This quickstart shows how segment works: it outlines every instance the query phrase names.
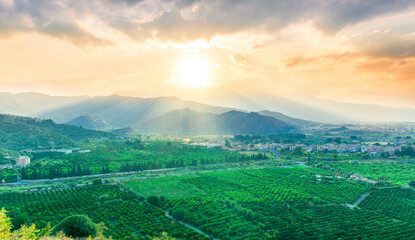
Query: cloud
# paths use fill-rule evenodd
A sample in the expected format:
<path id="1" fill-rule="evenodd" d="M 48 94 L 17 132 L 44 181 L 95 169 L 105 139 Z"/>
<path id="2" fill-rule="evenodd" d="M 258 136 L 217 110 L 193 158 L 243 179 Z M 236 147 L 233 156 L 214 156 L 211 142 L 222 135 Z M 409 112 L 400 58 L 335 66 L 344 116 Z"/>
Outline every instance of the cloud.
<path id="1" fill-rule="evenodd" d="M 285 66 L 289 68 L 300 67 L 321 66 L 325 65 L 329 65 L 335 63 L 352 61 L 356 59 L 355 55 L 351 53 L 334 53 L 330 54 L 320 55 L 318 56 L 306 57 L 298 55 L 292 56 L 288 58 L 282 60 L 282 62 Z"/>
<path id="2" fill-rule="evenodd" d="M 227 35 L 246 31 L 273 34 L 292 24 L 307 21 L 311 21 L 317 29 L 327 33 L 335 33 L 345 27 L 369 20 L 377 17 L 404 11 L 415 6 L 415 0 L 368 0 L 364 1 L 350 0 L 333 1 L 317 0 L 185 0 L 98 0 L 94 1 L 76 0 L 58 0 L 54 1 L 42 0 L 33 1 L 21 0 L 0 0 L 0 36 L 7 36 L 16 32 L 35 31 L 45 34 L 58 37 L 78 45 L 84 42 L 88 45 L 94 44 L 101 45 L 105 42 L 83 26 L 81 22 L 92 19 L 103 28 L 108 27 L 119 31 L 134 40 L 140 42 L 150 39 L 156 38 L 162 41 L 171 41 L 180 42 L 201 39 L 208 40 L 218 35 Z"/>
<path id="3" fill-rule="evenodd" d="M 235 66 L 245 68 L 251 68 L 252 66 L 252 65 L 249 61 L 247 57 L 247 56 L 240 54 L 230 54 L 229 56 L 231 60 L 231 61 Z"/>
<path id="4" fill-rule="evenodd" d="M 370 33 L 363 34 L 353 37 L 349 42 L 356 48 L 359 53 L 373 57 L 402 58 L 415 57 L 415 37 L 410 38 L 400 37 L 395 35 L 390 31 L 385 31 L 383 32 L 378 31 Z"/>
<path id="5" fill-rule="evenodd" d="M 341 0 L 337 1 L 324 1 L 328 4 L 321 9 L 323 10 L 316 23 L 319 29 L 331 33 L 336 32 L 347 26 L 359 23 L 371 19 L 389 14 L 407 10 L 415 6 L 415 2 L 411 0 L 367 0 L 363 1 L 353 0 Z"/>
<path id="6" fill-rule="evenodd" d="M 336 1 L 314 0 L 240 0 L 236 1 L 232 0 L 215 0 L 211 1 L 197 0 L 178 0 L 175 5 L 176 9 L 169 11 L 162 12 L 153 22 L 159 32 L 156 36 L 162 36 L 162 39 L 170 38 L 172 40 L 203 38 L 209 39 L 217 35 L 224 35 L 236 33 L 243 31 L 274 33 L 292 24 L 308 21 L 313 22 L 315 27 L 321 31 L 327 33 L 332 34 L 337 32 L 345 27 L 375 18 L 389 14 L 394 14 L 401 11 L 405 11 L 415 6 L 415 2 L 411 0 L 369 0 L 365 1 L 349 0 Z M 191 12 L 185 10 L 190 8 L 193 9 Z M 174 31 L 176 28 L 180 34 Z"/>
<path id="7" fill-rule="evenodd" d="M 34 1 L 14 0 L 11 5 L 9 1 L 7 5 L 0 1 L 0 36 L 8 36 L 20 32 L 37 32 L 63 39 L 70 42 L 79 47 L 92 46 L 102 46 L 110 44 L 107 40 L 98 38 L 91 33 L 80 27 L 77 21 L 85 12 L 82 7 L 75 4 L 71 6 L 66 5 L 67 2 L 61 1 L 48 1 L 42 0 Z"/>

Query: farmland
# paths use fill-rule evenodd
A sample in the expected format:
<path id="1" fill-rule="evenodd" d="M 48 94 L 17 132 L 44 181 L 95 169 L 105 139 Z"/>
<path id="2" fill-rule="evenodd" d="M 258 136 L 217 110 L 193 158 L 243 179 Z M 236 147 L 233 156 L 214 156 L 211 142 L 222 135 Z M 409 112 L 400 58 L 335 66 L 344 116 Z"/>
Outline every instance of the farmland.
<path id="1" fill-rule="evenodd" d="M 415 223 L 415 192 L 411 189 L 402 189 L 395 188 L 391 189 L 381 189 L 373 191 L 360 205 L 362 208 L 370 210 L 378 211 L 394 219 L 397 219 L 411 223 Z"/>
<path id="2" fill-rule="evenodd" d="M 142 142 L 138 140 L 132 141 L 118 141 L 98 142 L 84 145 L 84 148 L 91 148 L 90 152 L 83 153 L 78 152 L 67 154 L 51 152 L 39 153 L 31 153 L 32 164 L 25 168 L 19 169 L 22 179 L 32 180 L 39 179 L 48 179 L 96 174 L 101 174 L 119 172 L 139 171 L 152 169 L 173 168 L 191 166 L 201 166 L 211 164 L 234 163 L 261 160 L 270 158 L 262 153 L 243 154 L 227 151 L 217 148 L 210 148 L 186 145 L 177 142 L 161 141 L 154 141 Z M 0 172 L 0 177 L 4 177 L 9 182 L 15 180 L 16 172 L 12 170 L 5 170 Z"/>
<path id="3" fill-rule="evenodd" d="M 198 174 L 176 178 L 171 182 L 165 178 L 126 182 L 126 185 L 140 196 L 147 196 L 149 189 L 158 189 L 150 194 L 160 194 L 159 196 L 165 198 L 167 202 L 157 205 L 184 221 L 219 239 L 329 239 L 341 236 L 345 239 L 366 238 L 392 238 L 395 233 L 390 226 L 399 231 L 404 236 L 412 236 L 415 232 L 412 223 L 402 221 L 394 222 L 388 216 L 376 211 L 369 211 L 362 209 L 350 209 L 343 204 L 353 202 L 370 189 L 367 185 L 361 183 L 332 179 L 329 172 L 312 168 L 309 174 L 307 168 L 297 167 L 295 168 L 271 168 L 255 170 L 246 170 L 224 171 Z M 160 185 L 160 183 L 169 181 L 169 184 Z M 186 191 L 182 193 L 183 189 L 189 189 L 190 193 Z"/>
<path id="4" fill-rule="evenodd" d="M 108 236 L 112 236 L 115 239 L 126 239 L 134 237 L 138 235 L 143 239 L 150 239 L 154 236 L 158 236 L 162 232 L 167 232 L 172 236 L 189 239 L 203 239 L 203 236 L 195 231 L 180 224 L 171 222 L 165 215 L 161 209 L 146 203 L 142 203 L 132 194 L 126 191 L 122 191 L 118 185 L 100 185 L 96 186 L 89 186 L 71 189 L 44 191 L 24 193 L 4 193 L 0 194 L 0 204 L 10 212 L 10 216 L 14 219 L 23 219 L 24 222 L 33 223 L 40 228 L 46 227 L 48 221 L 53 226 L 65 217 L 76 214 L 88 214 L 96 223 L 103 222 L 108 229 L 103 233 Z"/>
<path id="5" fill-rule="evenodd" d="M 352 174 L 357 173 L 361 174 L 370 179 L 375 180 L 382 178 L 389 179 L 388 183 L 396 184 L 402 186 L 407 185 L 410 181 L 414 179 L 415 173 L 415 164 L 409 164 L 397 162 L 398 163 L 373 163 L 371 164 L 355 162 L 353 163 L 337 163 L 329 164 L 330 168 L 346 173 Z"/>
<path id="6" fill-rule="evenodd" d="M 53 226 L 67 216 L 78 214 L 87 214 L 96 224 L 101 222 L 108 228 L 103 233 L 115 239 L 148 239 L 166 232 L 171 236 L 181 239 L 206 239 L 210 237 L 222 239 L 332 239 L 340 236 L 344 239 L 392 239 L 398 231 L 402 238 L 409 238 L 415 234 L 414 220 L 412 214 L 414 194 L 411 190 L 391 189 L 376 189 L 364 183 L 336 177 L 329 171 L 301 166 L 292 167 L 271 167 L 256 169 L 237 169 L 221 171 L 194 172 L 182 175 L 166 176 L 162 174 L 148 178 L 131 177 L 127 182 L 71 186 L 64 185 L 62 189 L 44 189 L 33 191 L 3 191 L 0 195 L 0 204 L 6 208 L 16 228 L 23 223 L 33 223 L 40 228 L 46 227 L 48 222 Z M 368 192 L 369 196 L 362 201 L 356 209 L 349 208 L 357 199 Z"/>

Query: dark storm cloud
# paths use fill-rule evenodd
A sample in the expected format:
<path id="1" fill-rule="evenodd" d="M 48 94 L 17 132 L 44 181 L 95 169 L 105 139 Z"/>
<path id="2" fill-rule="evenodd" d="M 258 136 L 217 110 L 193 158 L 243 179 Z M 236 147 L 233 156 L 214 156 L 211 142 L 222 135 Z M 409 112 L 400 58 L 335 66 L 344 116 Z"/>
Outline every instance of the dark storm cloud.
<path id="1" fill-rule="evenodd" d="M 199 39 L 209 39 L 217 35 L 224 35 L 246 31 L 274 33 L 291 24 L 306 21 L 310 21 L 323 32 L 333 34 L 347 26 L 352 25 L 381 16 L 406 10 L 415 6 L 415 0 L 367 0 L 363 1 L 353 0 L 238 0 L 160 0 L 156 1 L 144 0 L 96 0 L 92 1 L 78 0 L 58 0 L 54 1 L 38 0 L 0 0 L 0 35 L 6 35 L 16 31 L 35 31 L 65 39 L 78 44 L 85 41 L 89 44 L 102 44 L 103 41 L 80 27 L 79 23 L 84 17 L 92 16 L 110 27 L 120 31 L 137 41 L 143 41 L 150 38 L 157 38 L 164 41 L 183 41 Z"/>

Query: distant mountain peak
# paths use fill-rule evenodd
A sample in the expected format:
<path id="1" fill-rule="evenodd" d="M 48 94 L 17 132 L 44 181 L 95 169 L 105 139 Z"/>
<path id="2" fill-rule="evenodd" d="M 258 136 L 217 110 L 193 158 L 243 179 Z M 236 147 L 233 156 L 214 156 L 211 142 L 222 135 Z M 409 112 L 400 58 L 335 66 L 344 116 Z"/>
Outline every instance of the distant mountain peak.
<path id="1" fill-rule="evenodd" d="M 109 127 L 109 124 L 97 116 L 86 115 L 82 115 L 78 117 L 66 123 L 66 124 L 76 126 L 82 127 L 88 129 L 100 129 L 104 128 Z"/>
<path id="2" fill-rule="evenodd" d="M 245 134 L 270 134 L 289 131 L 295 128 L 284 122 L 271 117 L 261 115 L 255 112 L 249 113 L 233 110 L 220 114 L 206 113 L 198 112 L 188 108 L 183 108 L 185 109 L 176 110 L 169 112 L 158 117 L 145 122 L 140 126 L 139 130 L 145 132 L 151 132 L 177 134 L 189 134 L 194 135 L 201 134 L 222 135 Z"/>

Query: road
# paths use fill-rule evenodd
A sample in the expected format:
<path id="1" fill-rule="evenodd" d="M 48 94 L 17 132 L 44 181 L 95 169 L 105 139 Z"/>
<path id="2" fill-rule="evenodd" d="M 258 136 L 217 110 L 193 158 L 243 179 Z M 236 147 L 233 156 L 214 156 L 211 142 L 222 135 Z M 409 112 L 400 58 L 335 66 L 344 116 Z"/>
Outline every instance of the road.
<path id="1" fill-rule="evenodd" d="M 73 177 L 69 177 L 50 179 L 27 180 L 23 180 L 19 182 L 9 183 L 4 184 L 1 186 L 6 186 L 15 187 L 29 185 L 47 184 L 73 181 L 86 179 L 101 178 L 119 178 L 133 175 L 151 173 L 157 174 L 166 173 L 174 173 L 174 172 L 178 175 L 190 174 L 198 172 L 208 172 L 220 170 L 233 169 L 243 169 L 247 168 L 247 167 L 241 166 L 237 162 L 232 164 L 214 164 L 206 165 L 195 167 L 185 167 L 169 168 L 148 170 L 127 172 L 111 173 L 102 174 L 86 175 Z M 267 162 L 275 164 L 277 162 L 270 162 L 270 160 L 265 160 L 263 161 L 245 162 L 240 164 L 245 164 L 254 163 L 258 165 L 254 166 L 250 166 L 249 168 L 253 168 L 257 169 L 259 168 L 270 167 L 266 165 L 260 165 Z M 277 165 L 273 167 L 288 167 L 293 165 L 276 166 Z M 206 170 L 205 170 L 199 167 L 208 168 L 215 168 Z M 149 177 L 143 177 L 144 179 Z"/>

